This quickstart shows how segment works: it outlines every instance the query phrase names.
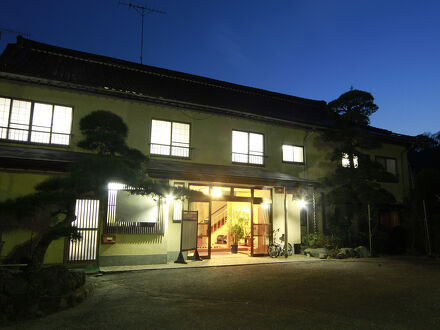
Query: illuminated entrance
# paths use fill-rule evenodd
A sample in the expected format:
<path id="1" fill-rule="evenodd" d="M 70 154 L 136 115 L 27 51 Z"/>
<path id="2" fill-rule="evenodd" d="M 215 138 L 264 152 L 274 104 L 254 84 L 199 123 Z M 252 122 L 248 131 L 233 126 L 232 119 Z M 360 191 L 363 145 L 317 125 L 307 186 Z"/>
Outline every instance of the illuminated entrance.
<path id="1" fill-rule="evenodd" d="M 269 242 L 269 234 L 271 230 L 271 189 L 227 187 L 190 185 L 190 189 L 203 192 L 206 196 L 205 200 L 190 202 L 189 207 L 190 211 L 198 211 L 198 253 L 203 258 L 209 258 L 213 255 L 228 255 L 237 253 L 251 256 L 266 255 Z"/>

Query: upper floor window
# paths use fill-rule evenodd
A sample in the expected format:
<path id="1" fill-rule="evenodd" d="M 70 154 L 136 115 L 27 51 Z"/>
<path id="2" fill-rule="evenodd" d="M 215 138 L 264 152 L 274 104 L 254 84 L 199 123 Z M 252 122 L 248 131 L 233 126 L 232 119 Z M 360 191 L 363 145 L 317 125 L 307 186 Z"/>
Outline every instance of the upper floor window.
<path id="1" fill-rule="evenodd" d="M 263 165 L 264 149 L 264 143 L 263 134 L 254 133 L 250 133 L 246 132 L 233 130 L 232 133 L 232 160 L 233 162 L 254 164 Z"/>
<path id="2" fill-rule="evenodd" d="M 69 145 L 72 119 L 72 108 L 64 106 L 12 99 L 0 97 L 0 138 L 15 141 L 21 141 L 48 144 Z"/>
<path id="3" fill-rule="evenodd" d="M 190 125 L 185 123 L 174 122 L 159 120 L 152 120 L 151 131 L 151 136 L 150 153 L 153 154 L 189 158 L 190 136 Z"/>
<path id="4" fill-rule="evenodd" d="M 284 145 L 282 146 L 283 156 L 283 161 L 286 162 L 300 163 L 304 163 L 304 151 L 303 147 L 299 146 L 288 145 Z"/>
<path id="5" fill-rule="evenodd" d="M 350 166 L 350 162 L 349 157 L 347 153 L 343 153 L 342 156 L 342 167 L 349 168 Z M 353 160 L 354 168 L 358 168 L 358 156 L 354 155 L 353 158 Z"/>
<path id="6" fill-rule="evenodd" d="M 394 175 L 395 176 L 397 176 L 397 165 L 396 160 L 395 158 L 391 158 L 376 156 L 376 162 L 380 163 L 384 168 L 386 171 Z"/>

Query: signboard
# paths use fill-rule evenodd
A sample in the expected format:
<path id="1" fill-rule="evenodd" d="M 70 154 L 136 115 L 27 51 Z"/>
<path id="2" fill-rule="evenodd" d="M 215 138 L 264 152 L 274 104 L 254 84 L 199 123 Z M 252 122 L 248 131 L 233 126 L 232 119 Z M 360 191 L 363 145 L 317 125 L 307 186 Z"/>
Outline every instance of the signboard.
<path id="1" fill-rule="evenodd" d="M 182 211 L 181 238 L 181 251 L 185 251 L 197 249 L 197 241 L 198 219 L 198 211 Z"/>
<path id="2" fill-rule="evenodd" d="M 119 190 L 117 191 L 116 204 L 116 222 L 141 222 L 156 223 L 158 220 L 159 209 L 158 206 L 158 201 L 154 200 L 151 196 L 137 195 L 132 194 L 128 191 Z"/>

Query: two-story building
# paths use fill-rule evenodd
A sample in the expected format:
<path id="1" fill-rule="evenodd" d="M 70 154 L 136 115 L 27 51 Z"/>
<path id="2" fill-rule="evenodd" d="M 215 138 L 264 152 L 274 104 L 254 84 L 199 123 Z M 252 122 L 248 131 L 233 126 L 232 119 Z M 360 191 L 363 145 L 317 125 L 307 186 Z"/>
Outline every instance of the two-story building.
<path id="1" fill-rule="evenodd" d="M 299 244 L 303 233 L 323 229 L 325 209 L 315 188 L 319 179 L 332 169 L 328 160 L 329 148 L 318 139 L 320 132 L 332 122 L 326 112 L 326 103 L 239 85 L 193 75 L 62 48 L 36 42 L 19 37 L 16 44 L 8 45 L 0 59 L 0 199 L 14 198 L 32 192 L 35 185 L 50 176 L 59 174 L 84 151 L 75 145 L 82 138 L 79 128 L 80 119 L 96 110 L 108 110 L 120 116 L 129 127 L 128 145 L 149 155 L 149 176 L 202 192 L 208 197 L 200 200 L 165 200 L 159 203 L 152 201 L 145 202 L 146 220 L 122 221 L 119 217 L 124 211 L 127 218 L 127 196 L 121 183 L 108 182 L 107 216 L 98 217 L 98 200 L 77 200 L 77 224 L 84 238 L 77 242 L 59 240 L 51 244 L 44 260 L 48 263 L 94 262 L 104 265 L 118 265 L 164 263 L 176 259 L 180 249 L 182 210 L 198 211 L 198 252 L 205 257 L 229 253 L 231 241 L 230 223 L 239 217 L 245 224 L 244 237 L 239 241 L 238 251 L 253 256 L 266 255 L 272 229 L 280 229 L 280 235 L 284 233 L 291 244 Z M 383 184 L 401 202 L 410 190 L 405 138 L 388 131 L 371 128 L 371 135 L 383 142 L 381 149 L 371 153 L 391 172 L 398 175 L 398 181 Z M 29 239 L 33 233 L 26 231 L 3 232 L 2 258 L 19 243 Z M 303 200 L 297 193 L 298 187 L 307 192 L 307 212 L 302 212 Z"/>

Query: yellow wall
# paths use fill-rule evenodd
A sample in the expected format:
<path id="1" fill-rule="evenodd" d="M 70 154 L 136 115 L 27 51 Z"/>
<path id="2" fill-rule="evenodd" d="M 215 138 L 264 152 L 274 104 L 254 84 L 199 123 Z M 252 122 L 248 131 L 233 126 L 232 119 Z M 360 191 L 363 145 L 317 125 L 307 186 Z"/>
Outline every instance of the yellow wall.
<path id="1" fill-rule="evenodd" d="M 165 237 L 161 235 L 121 234 L 116 234 L 117 239 L 115 244 L 101 244 L 99 254 L 101 256 L 131 255 L 161 254 L 167 254 L 167 243 Z"/>
<path id="2" fill-rule="evenodd" d="M 300 218 L 300 210 L 297 204 L 297 200 L 292 200 L 292 194 L 286 194 L 287 208 L 287 227 L 288 231 L 287 234 L 288 242 L 292 244 L 296 244 L 301 243 Z M 284 193 L 273 193 L 273 229 L 276 230 L 279 228 L 279 232 L 275 234 L 278 241 L 282 234 L 285 234 L 285 227 L 284 204 Z"/>
<path id="3" fill-rule="evenodd" d="M 34 188 L 37 184 L 50 177 L 50 175 L 44 173 L 25 171 L 0 171 L 0 201 L 17 198 L 18 197 L 35 192 Z"/>
<path id="4" fill-rule="evenodd" d="M 149 148 L 151 119 L 160 119 L 186 122 L 191 124 L 191 160 L 174 159 L 180 161 L 224 165 L 232 165 L 231 155 L 232 149 L 232 129 L 264 133 L 265 153 L 265 169 L 289 174 L 297 177 L 318 180 L 332 170 L 334 165 L 329 162 L 330 146 L 323 144 L 319 137 L 319 131 L 310 126 L 308 130 L 276 125 L 259 121 L 174 108 L 160 105 L 83 92 L 8 81 L 0 79 L 0 96 L 67 105 L 73 107 L 73 134 L 71 145 L 65 148 L 49 146 L 44 147 L 64 150 L 81 151 L 75 144 L 82 139 L 79 129 L 80 119 L 95 110 L 109 110 L 120 116 L 129 127 L 128 145 L 148 154 Z M 100 244 L 99 252 L 101 256 L 147 254 L 161 254 L 170 251 L 178 251 L 180 247 L 180 223 L 172 222 L 172 208 L 165 220 L 165 235 L 118 235 L 117 243 L 113 245 Z M 26 172 L 0 172 L 0 200 L 17 197 L 32 192 L 34 185 L 46 178 L 46 174 Z M 398 201 L 402 201 L 409 188 L 406 155 L 402 146 L 385 143 L 380 150 L 368 152 L 372 158 L 376 156 L 396 157 L 397 161 L 399 179 L 399 183 L 383 183 L 384 187 L 394 194 Z M 301 242 L 299 219 L 299 211 L 289 194 L 288 201 L 288 238 L 291 243 Z M 301 164 L 282 163 L 282 144 L 300 145 L 305 147 L 306 168 Z M 273 193 L 273 215 L 274 227 L 284 231 L 284 221 L 283 194 Z M 50 252 L 46 260 L 62 260 L 57 252 Z M 51 246 L 50 251 L 61 249 L 61 243 L 55 241 Z M 14 233 L 14 241 L 17 242 L 24 238 L 20 235 Z M 0 142 L 3 144 L 33 147 L 29 145 Z M 8 241 L 3 251 L 10 249 Z"/>

